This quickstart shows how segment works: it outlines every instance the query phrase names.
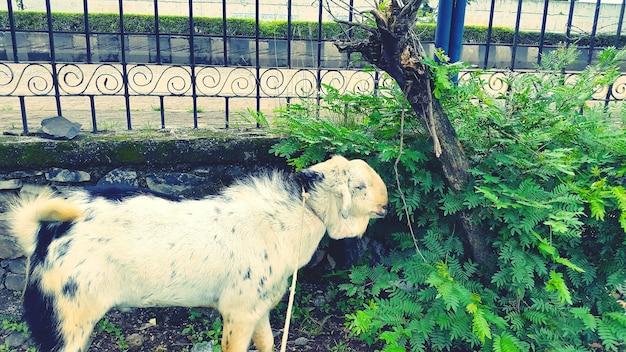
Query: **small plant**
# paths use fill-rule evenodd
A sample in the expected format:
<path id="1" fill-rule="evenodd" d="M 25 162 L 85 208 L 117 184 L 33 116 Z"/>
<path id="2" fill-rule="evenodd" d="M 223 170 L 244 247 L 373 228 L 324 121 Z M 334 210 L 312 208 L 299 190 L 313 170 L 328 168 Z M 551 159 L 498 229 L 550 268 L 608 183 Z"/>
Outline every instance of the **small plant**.
<path id="1" fill-rule="evenodd" d="M 22 322 L 15 320 L 17 319 L 9 318 L 4 318 L 2 321 L 2 329 L 6 331 L 17 332 L 22 332 L 27 337 L 30 335 L 26 322 Z"/>
<path id="2" fill-rule="evenodd" d="M 197 113 L 203 113 L 204 111 L 204 109 L 200 107 L 197 107 L 196 110 Z M 193 107 L 192 109 L 188 109 L 187 112 L 192 113 L 194 113 Z"/>
<path id="3" fill-rule="evenodd" d="M 120 350 L 124 351 L 128 351 L 129 347 L 128 343 L 127 343 L 123 334 L 120 328 L 114 325 L 111 321 L 105 318 L 100 320 L 96 326 L 97 330 L 100 332 L 105 332 L 113 335 L 116 339 L 116 343 L 120 349 Z"/>
<path id="4" fill-rule="evenodd" d="M 188 336 L 191 341 L 195 343 L 200 343 L 208 341 L 212 341 L 214 345 L 214 348 L 217 347 L 219 339 L 223 326 L 221 318 L 217 318 L 212 322 L 204 316 L 202 312 L 197 310 L 191 309 L 189 315 L 189 322 L 182 331 L 182 334 Z"/>

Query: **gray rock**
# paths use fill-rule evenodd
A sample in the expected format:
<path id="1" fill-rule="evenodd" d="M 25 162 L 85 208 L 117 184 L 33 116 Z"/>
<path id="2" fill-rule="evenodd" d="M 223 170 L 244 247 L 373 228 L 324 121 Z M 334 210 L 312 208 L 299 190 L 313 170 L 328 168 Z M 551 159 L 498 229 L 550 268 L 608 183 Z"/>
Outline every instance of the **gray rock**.
<path id="1" fill-rule="evenodd" d="M 8 271 L 15 274 L 26 274 L 26 259 L 27 258 L 23 257 L 22 258 L 10 259 L 6 259 L 1 261 L 0 264 L 3 268 L 7 268 Z"/>
<path id="2" fill-rule="evenodd" d="M 206 342 L 206 341 L 201 343 L 195 344 L 191 350 L 191 352 L 213 352 L 213 343 L 212 341 Z"/>
<path id="3" fill-rule="evenodd" d="M 5 344 L 10 348 L 17 347 L 23 345 L 26 341 L 26 337 L 25 337 L 23 332 L 17 331 L 13 331 L 5 340 Z"/>
<path id="4" fill-rule="evenodd" d="M 295 339 L 294 344 L 297 346 L 304 346 L 308 344 L 309 340 L 307 338 L 303 337 L 298 337 L 300 338 Z"/>
<path id="5" fill-rule="evenodd" d="M 136 349 L 140 349 L 143 345 L 145 340 L 143 336 L 137 333 L 135 333 L 128 335 L 125 340 L 128 343 L 129 349 L 135 350 Z"/>
<path id="6" fill-rule="evenodd" d="M 204 182 L 203 178 L 191 174 L 183 173 L 158 173 L 146 175 L 146 181 L 148 188 L 154 191 L 169 194 L 179 194 L 192 189 Z"/>
<path id="7" fill-rule="evenodd" d="M 25 171 L 21 170 L 19 171 L 15 171 L 8 174 L 8 177 L 13 178 L 21 178 L 37 176 L 40 176 L 44 173 L 40 171 Z"/>
<path id="8" fill-rule="evenodd" d="M 26 281 L 26 275 L 10 273 L 7 273 L 5 279 L 5 286 L 8 290 L 17 291 L 21 291 L 24 289 Z"/>
<path id="9" fill-rule="evenodd" d="M 0 258 L 11 259 L 20 257 L 24 255 L 23 251 L 16 240 L 12 236 L 5 234 L 0 234 Z"/>
<path id="10" fill-rule="evenodd" d="M 137 172 L 123 168 L 118 168 L 113 170 L 108 173 L 101 179 L 97 183 L 97 185 L 102 186 L 106 185 L 127 186 L 137 187 L 138 185 Z"/>
<path id="11" fill-rule="evenodd" d="M 62 116 L 57 116 L 42 120 L 42 126 L 40 130 L 45 136 L 56 139 L 72 139 L 76 137 L 79 133 L 82 125 L 79 123 L 73 122 L 69 120 Z"/>
<path id="12" fill-rule="evenodd" d="M 18 179 L 12 179 L 8 180 L 0 181 L 0 190 L 11 190 L 18 189 L 22 187 L 22 180 Z"/>
<path id="13" fill-rule="evenodd" d="M 89 173 L 82 171 L 74 171 L 65 169 L 55 168 L 50 169 L 45 175 L 48 181 L 53 181 L 65 183 L 74 182 L 85 182 L 90 181 L 91 177 Z"/>

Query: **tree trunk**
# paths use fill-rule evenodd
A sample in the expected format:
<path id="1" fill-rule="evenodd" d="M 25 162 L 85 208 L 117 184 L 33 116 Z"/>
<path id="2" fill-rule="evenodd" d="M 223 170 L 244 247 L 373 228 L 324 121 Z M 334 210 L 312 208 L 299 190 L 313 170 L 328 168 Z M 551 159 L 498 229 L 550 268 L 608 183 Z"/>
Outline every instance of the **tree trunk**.
<path id="1" fill-rule="evenodd" d="M 403 90 L 410 105 L 420 118 L 421 125 L 430 133 L 433 140 L 435 153 L 439 159 L 448 185 L 456 191 L 462 190 L 471 178 L 469 171 L 470 163 L 463 151 L 454 128 L 437 99 L 432 94 L 433 84 L 428 66 L 422 64 L 425 53 L 414 31 L 417 11 L 422 0 L 411 0 L 404 6 L 399 4 L 399 0 L 393 0 L 385 10 L 375 9 L 371 12 L 376 20 L 376 27 L 338 20 L 338 22 L 368 30 L 371 34 L 367 40 L 336 44 L 341 52 L 359 52 L 363 58 L 389 74 Z M 458 221 L 462 226 L 474 260 L 485 268 L 494 268 L 495 258 L 492 250 L 487 241 L 487 233 L 471 222 L 470 212 L 460 212 Z"/>

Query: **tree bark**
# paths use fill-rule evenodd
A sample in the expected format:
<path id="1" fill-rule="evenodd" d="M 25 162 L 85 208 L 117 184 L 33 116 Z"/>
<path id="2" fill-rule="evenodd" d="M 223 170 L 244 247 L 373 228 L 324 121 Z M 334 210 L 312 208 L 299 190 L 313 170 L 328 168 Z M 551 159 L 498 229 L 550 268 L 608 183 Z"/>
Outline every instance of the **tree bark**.
<path id="1" fill-rule="evenodd" d="M 432 94 L 433 86 L 429 67 L 424 64 L 425 52 L 415 33 L 416 16 L 422 0 L 411 0 L 405 5 L 400 4 L 400 0 L 392 0 L 386 9 L 375 9 L 371 11 L 376 23 L 376 28 L 358 23 L 337 20 L 337 22 L 365 29 L 371 33 L 367 40 L 338 43 L 337 46 L 341 52 L 358 52 L 366 60 L 389 74 L 403 90 L 411 107 L 420 118 L 420 122 L 433 139 L 435 153 L 440 161 L 444 175 L 449 186 L 456 191 L 461 191 L 471 179 L 469 171 L 470 163 L 463 151 L 455 130 L 439 102 Z M 460 212 L 458 221 L 462 226 L 474 260 L 485 268 L 494 268 L 495 258 L 487 239 L 487 232 L 472 223 L 469 212 Z"/>

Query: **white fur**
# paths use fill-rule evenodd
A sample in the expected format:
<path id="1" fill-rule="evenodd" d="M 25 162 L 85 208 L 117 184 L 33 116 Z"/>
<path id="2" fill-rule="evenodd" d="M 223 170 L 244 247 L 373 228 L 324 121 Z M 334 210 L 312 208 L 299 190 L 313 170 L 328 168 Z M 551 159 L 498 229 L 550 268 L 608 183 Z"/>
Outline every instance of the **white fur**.
<path id="1" fill-rule="evenodd" d="M 173 201 L 149 195 L 138 195 L 118 201 L 91 197 L 84 191 L 73 192 L 64 200 L 46 192 L 35 199 L 24 199 L 13 206 L 10 215 L 12 230 L 30 257 L 35 250 L 41 221 L 72 221 L 69 231 L 54 238 L 48 246 L 45 260 L 31 265 L 25 305 L 34 300 L 28 292 L 35 292 L 36 297 L 52 299 L 54 313 L 51 318 L 61 342 L 50 351 L 86 351 L 89 337 L 95 323 L 112 307 L 209 306 L 217 308 L 223 316 L 224 324 L 222 347 L 224 352 L 246 352 L 251 338 L 260 352 L 272 351 L 273 339 L 268 317 L 270 309 L 275 306 L 284 294 L 287 280 L 296 267 L 301 267 L 308 262 L 325 232 L 335 239 L 362 235 L 371 219 L 386 215 L 387 193 L 383 180 L 365 162 L 336 156 L 303 172 L 324 175 L 323 181 L 316 181 L 303 208 L 299 190 L 288 187 L 288 177 L 280 172 L 247 179 L 227 188 L 219 195 L 197 200 Z M 42 332 L 30 322 L 35 340 Z"/>

